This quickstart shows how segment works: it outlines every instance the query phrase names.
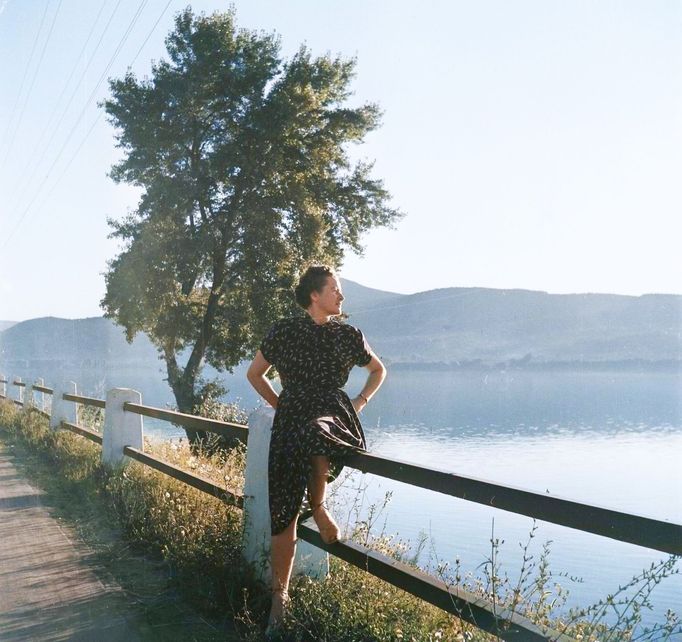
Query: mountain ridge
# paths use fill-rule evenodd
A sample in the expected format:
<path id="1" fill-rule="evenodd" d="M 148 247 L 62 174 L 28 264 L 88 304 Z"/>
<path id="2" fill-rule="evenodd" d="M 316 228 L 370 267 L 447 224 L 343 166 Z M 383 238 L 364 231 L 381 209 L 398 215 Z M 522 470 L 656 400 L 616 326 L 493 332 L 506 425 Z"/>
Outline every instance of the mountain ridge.
<path id="1" fill-rule="evenodd" d="M 508 363 L 521 367 L 558 363 L 682 362 L 682 295 L 661 294 L 627 295 L 592 293 L 553 294 L 537 290 L 466 287 L 442 288 L 409 294 L 387 292 L 342 279 L 348 321 L 362 329 L 374 349 L 387 363 L 444 367 L 465 364 L 487 367 Z M 0 331 L 0 364 L 19 361 L 45 361 L 99 364 L 114 363 L 140 366 L 150 362 L 158 368 L 158 354 L 146 335 L 137 335 L 131 345 L 127 343 L 122 329 L 103 317 L 76 319 L 44 317 L 16 323 Z"/>

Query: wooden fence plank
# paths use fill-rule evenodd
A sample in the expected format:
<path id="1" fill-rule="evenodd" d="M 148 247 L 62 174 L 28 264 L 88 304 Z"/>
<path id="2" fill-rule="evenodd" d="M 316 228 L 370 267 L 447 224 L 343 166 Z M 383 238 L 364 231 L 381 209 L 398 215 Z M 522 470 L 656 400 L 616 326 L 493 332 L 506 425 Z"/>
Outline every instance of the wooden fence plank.
<path id="1" fill-rule="evenodd" d="M 62 428 L 80 435 L 100 445 L 102 445 L 103 438 L 101 434 L 94 430 L 71 423 L 62 420 L 61 425 Z"/>
<path id="2" fill-rule="evenodd" d="M 248 429 L 245 425 L 215 420 L 170 410 L 130 403 L 124 403 L 124 410 L 149 417 L 165 420 L 180 425 L 197 430 L 212 432 L 231 438 L 236 438 L 243 443 L 246 443 L 248 438 Z"/>
<path id="3" fill-rule="evenodd" d="M 96 407 L 104 409 L 106 404 L 105 400 L 77 395 L 75 394 L 65 393 L 61 396 L 64 400 L 69 401 L 83 405 Z"/>
<path id="4" fill-rule="evenodd" d="M 523 642 L 575 642 L 572 638 L 557 631 L 542 629 L 526 618 L 510 611 L 482 597 L 461 588 L 450 586 L 445 582 L 406 564 L 350 541 L 342 541 L 329 545 L 324 544 L 313 522 L 300 523 L 297 530 L 298 537 L 321 548 L 355 566 L 486 631 L 494 634 L 506 641 Z"/>
<path id="5" fill-rule="evenodd" d="M 385 458 L 371 453 L 357 452 L 347 458 L 347 465 L 363 472 L 370 473 L 470 501 L 568 527 L 676 555 L 682 554 L 682 525 L 646 517 L 617 511 L 475 478 L 464 477 L 451 472 L 427 468 L 407 462 Z"/>
<path id="6" fill-rule="evenodd" d="M 235 491 L 224 488 L 211 480 L 191 473 L 169 463 L 131 447 L 124 447 L 124 454 L 154 469 L 212 496 L 223 500 L 232 505 L 243 508 L 244 497 Z"/>

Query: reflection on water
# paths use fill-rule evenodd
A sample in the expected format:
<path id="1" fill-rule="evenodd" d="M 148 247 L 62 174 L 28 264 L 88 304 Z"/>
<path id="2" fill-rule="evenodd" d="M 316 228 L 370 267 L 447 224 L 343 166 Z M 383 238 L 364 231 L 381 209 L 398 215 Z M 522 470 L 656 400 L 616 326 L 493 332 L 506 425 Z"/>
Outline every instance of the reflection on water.
<path id="1" fill-rule="evenodd" d="M 656 426 L 679 426 L 682 413 L 682 377 L 664 373 L 570 373 L 556 372 L 458 373 L 398 372 L 390 375 L 380 393 L 367 408 L 365 421 L 368 425 L 417 426 L 428 432 L 435 430 L 445 431 L 454 437 L 511 433 L 517 436 L 541 433 L 592 429 L 600 433 L 621 431 L 625 427 L 635 429 Z M 355 370 L 348 386 L 355 390 L 361 385 L 362 373 Z"/>
<path id="2" fill-rule="evenodd" d="M 678 463 L 682 449 L 682 377 L 670 373 L 594 372 L 575 373 L 557 372 L 444 373 L 391 371 L 385 385 L 361 416 L 371 450 L 393 458 L 629 512 L 682 523 L 682 477 Z M 490 554 L 491 535 L 504 540 L 500 556 L 502 568 L 515 578 L 523 557 L 518 542 L 526 541 L 533 520 L 387 480 L 355 474 L 339 493 L 338 507 L 342 510 L 353 502 L 353 486 L 363 485 L 363 519 L 370 504 L 381 501 L 387 491 L 392 491 L 391 502 L 375 526 L 415 544 L 423 533 L 430 538 L 420 560 L 425 566 L 436 559 L 461 560 L 462 569 L 480 575 L 480 566 Z M 663 554 L 542 522 L 532 548 L 537 560 L 543 541 L 552 540 L 550 564 L 553 572 L 581 577 L 581 584 L 560 576 L 557 581 L 571 590 L 570 604 L 586 604 L 604 597 Z M 83 393 L 101 397 L 111 386 L 131 387 L 142 391 L 143 403 L 162 406 L 173 403 L 172 395 L 158 368 L 146 372 L 141 370 L 100 373 L 81 371 L 53 375 L 80 382 Z M 648 622 L 660 620 L 666 608 L 682 609 L 682 580 L 671 577 L 654 594 L 655 614 L 647 614 Z M 246 408 L 254 408 L 258 399 L 239 368 L 235 376 L 225 378 L 231 400 L 238 397 Z M 159 436 L 182 436 L 183 429 L 145 419 L 146 432 Z M 346 389 L 353 395 L 362 387 L 365 371 L 355 370 Z M 48 385 L 55 379 L 42 373 Z M 35 374 L 17 372 L 26 379 Z"/>
<path id="3" fill-rule="evenodd" d="M 682 522 L 681 479 L 678 463 L 682 445 L 682 430 L 667 427 L 654 427 L 648 432 L 599 433 L 589 426 L 575 432 L 565 431 L 550 432 L 532 437 L 500 434 L 454 439 L 436 431 L 427 436 L 412 427 L 397 426 L 395 431 L 373 429 L 369 431 L 374 451 L 391 458 L 407 460 L 426 466 L 562 497 L 672 521 Z"/>

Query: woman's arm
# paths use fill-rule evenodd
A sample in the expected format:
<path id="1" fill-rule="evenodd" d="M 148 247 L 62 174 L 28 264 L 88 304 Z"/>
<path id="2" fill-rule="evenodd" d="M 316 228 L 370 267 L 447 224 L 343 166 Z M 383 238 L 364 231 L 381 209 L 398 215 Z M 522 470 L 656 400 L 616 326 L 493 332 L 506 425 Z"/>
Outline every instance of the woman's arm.
<path id="1" fill-rule="evenodd" d="M 370 362 L 365 366 L 369 373 L 367 380 L 358 396 L 351 400 L 356 412 L 360 412 L 382 384 L 386 375 L 386 369 L 382 362 L 373 354 Z"/>
<path id="2" fill-rule="evenodd" d="M 259 349 L 254 358 L 247 371 L 247 379 L 258 393 L 274 408 L 277 408 L 278 396 L 269 381 L 265 376 L 271 366 L 266 360 Z"/>

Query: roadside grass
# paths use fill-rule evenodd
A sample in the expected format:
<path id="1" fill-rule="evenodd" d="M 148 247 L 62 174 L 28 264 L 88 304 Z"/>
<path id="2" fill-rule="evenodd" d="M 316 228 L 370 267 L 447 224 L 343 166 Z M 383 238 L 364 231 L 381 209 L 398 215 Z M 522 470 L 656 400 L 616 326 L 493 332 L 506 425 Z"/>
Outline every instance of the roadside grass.
<path id="1" fill-rule="evenodd" d="M 127 536 L 124 528 L 115 512 L 104 484 L 113 477 L 100 465 L 100 449 L 98 445 L 65 431 L 51 433 L 45 419 L 34 413 L 18 412 L 10 403 L 0 402 L 0 439 L 15 458 L 15 463 L 30 481 L 46 493 L 45 498 L 53 516 L 79 540 L 83 542 L 90 553 L 85 561 L 106 584 L 112 583 L 122 587 L 129 601 L 129 607 L 136 612 L 142 639 L 151 642 L 158 640 L 207 642 L 218 640 L 238 640 L 231 617 L 211 617 L 195 608 L 179 588 L 175 579 L 177 574 L 170 563 L 159 553 Z"/>
<path id="2" fill-rule="evenodd" d="M 269 589 L 256 580 L 241 558 L 242 511 L 135 462 L 115 471 L 100 464 L 100 447 L 68 431 L 51 432 L 45 419 L 36 413 L 17 410 L 11 403 L 0 402 L 1 439 L 22 452 L 28 476 L 47 491 L 58 513 L 95 552 L 95 560 L 132 596 L 158 637 L 164 640 L 261 640 L 270 597 Z M 304 642 L 443 641 L 487 642 L 498 639 L 332 556 L 329 577 L 322 582 L 300 577 L 293 579 L 291 608 L 279 639 Z M 491 541 L 491 558 L 485 563 L 483 578 L 463 577 L 459 567 L 437 562 L 431 571 L 456 591 L 459 586 L 532 619 L 538 625 L 558 629 L 583 642 L 622 642 L 638 640 L 671 640 L 680 629 L 675 614 L 651 632 L 637 627 L 653 586 L 678 571 L 674 557 L 644 572 L 633 585 L 642 599 L 637 602 L 618 592 L 590 607 L 558 617 L 556 613 L 567 595 L 549 570 L 547 544 L 538 560 L 524 553 L 524 563 L 516 581 L 500 575 L 498 562 L 499 542 Z M 192 452 L 186 442 L 145 442 L 145 451 L 241 492 L 246 457 L 244 447 L 210 454 Z M 416 567 L 416 559 L 408 544 L 386 535 L 373 535 L 371 520 L 359 521 L 349 534 L 353 540 Z M 98 427 L 102 413 L 86 410 L 80 418 L 87 426 Z M 606 626 L 604 617 L 617 607 L 624 613 L 614 625 Z M 181 628 L 191 623 L 192 637 L 184 637 Z M 532 529 L 527 547 L 535 535 Z"/>

